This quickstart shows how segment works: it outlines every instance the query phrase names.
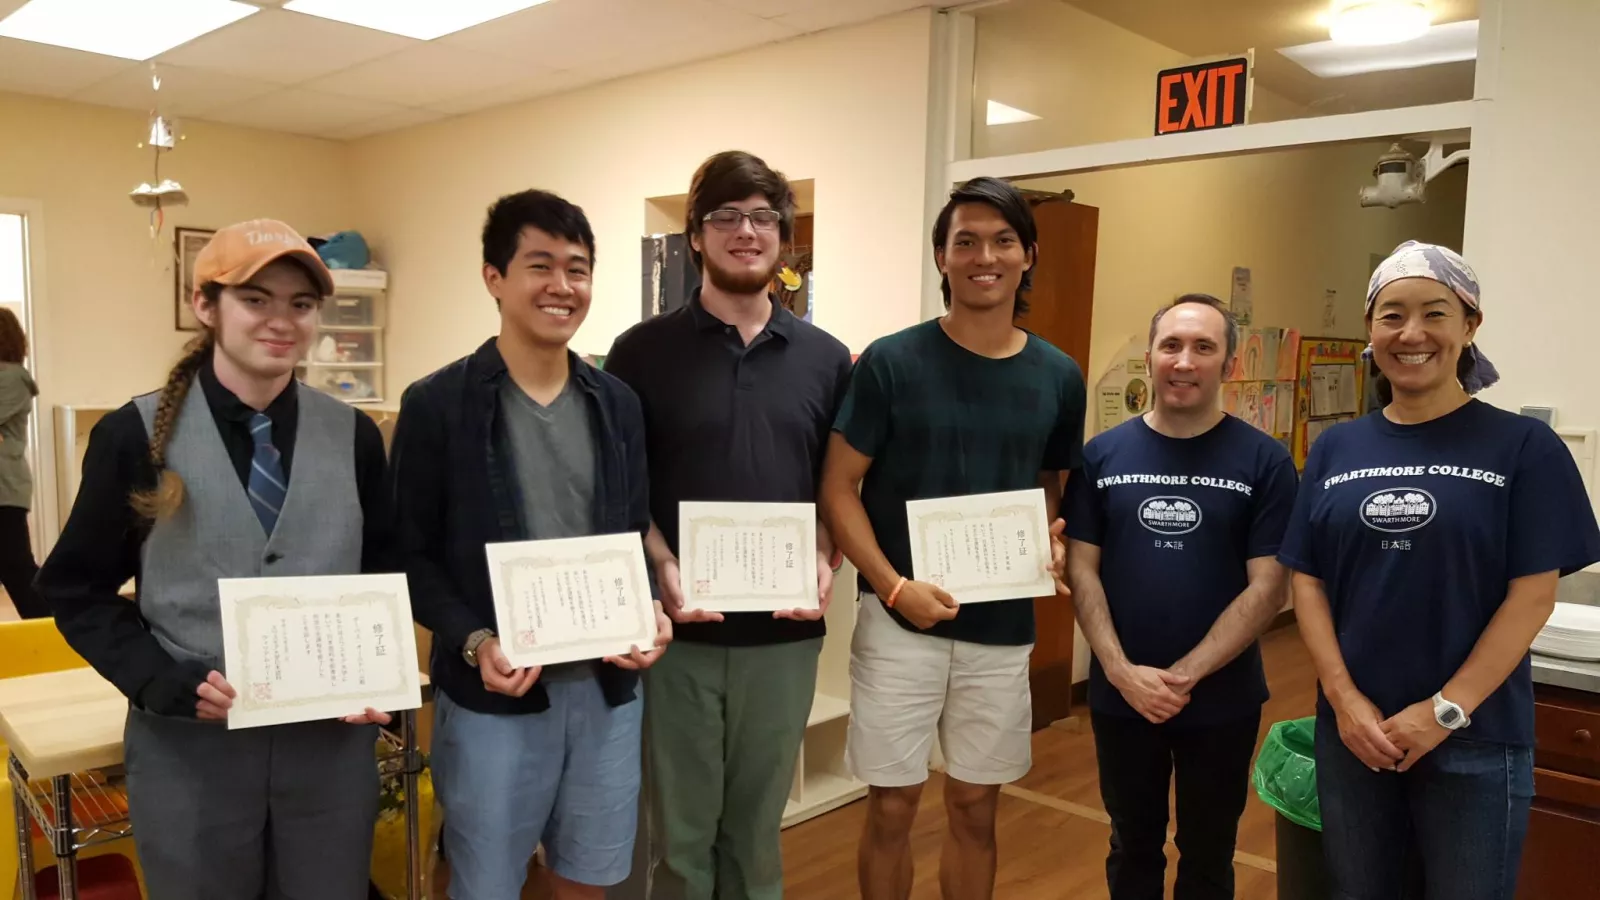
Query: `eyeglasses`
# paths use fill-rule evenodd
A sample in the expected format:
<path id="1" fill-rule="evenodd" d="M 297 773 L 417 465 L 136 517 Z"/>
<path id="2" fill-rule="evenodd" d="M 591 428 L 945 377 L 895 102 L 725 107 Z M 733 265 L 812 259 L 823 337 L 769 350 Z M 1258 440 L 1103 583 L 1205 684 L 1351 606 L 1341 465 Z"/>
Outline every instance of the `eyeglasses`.
<path id="1" fill-rule="evenodd" d="M 706 214 L 701 220 L 719 231 L 734 231 L 739 227 L 743 219 L 749 219 L 754 230 L 761 231 L 770 231 L 776 229 L 782 219 L 782 214 L 776 210 L 768 208 L 757 209 L 746 212 L 731 208 L 721 208 Z"/>

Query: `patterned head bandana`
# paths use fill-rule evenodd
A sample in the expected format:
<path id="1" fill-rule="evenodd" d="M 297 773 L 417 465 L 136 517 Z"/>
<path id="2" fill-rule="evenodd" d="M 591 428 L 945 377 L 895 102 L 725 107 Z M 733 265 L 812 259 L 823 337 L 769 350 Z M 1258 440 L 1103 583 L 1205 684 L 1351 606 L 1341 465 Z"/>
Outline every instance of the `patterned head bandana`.
<path id="1" fill-rule="evenodd" d="M 1480 310 L 1481 304 L 1479 283 L 1473 270 L 1459 254 L 1446 247 L 1407 240 L 1399 246 L 1374 272 L 1369 282 L 1365 306 L 1366 312 L 1370 314 L 1378 294 L 1390 283 L 1404 278 L 1428 278 L 1449 287 L 1469 310 Z M 1474 344 L 1470 344 L 1462 351 L 1471 361 L 1471 368 L 1462 379 L 1463 388 L 1471 395 L 1494 384 L 1500 378 L 1497 370 Z M 1370 344 L 1364 353 L 1369 359 L 1373 351 Z"/>

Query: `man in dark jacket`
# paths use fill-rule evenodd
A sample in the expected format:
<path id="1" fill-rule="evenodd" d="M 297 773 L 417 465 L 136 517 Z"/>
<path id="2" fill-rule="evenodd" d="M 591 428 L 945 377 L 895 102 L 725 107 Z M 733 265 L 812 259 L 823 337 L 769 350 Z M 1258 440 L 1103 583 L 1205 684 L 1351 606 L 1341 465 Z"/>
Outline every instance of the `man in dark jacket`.
<path id="1" fill-rule="evenodd" d="M 485 544 L 647 531 L 650 523 L 643 419 L 639 400 L 625 384 L 583 362 L 567 346 L 589 308 L 595 238 L 581 209 L 547 192 L 527 191 L 502 198 L 491 207 L 483 233 L 483 277 L 501 313 L 501 332 L 476 351 L 415 383 L 404 394 L 392 450 L 398 527 L 417 621 L 433 631 L 432 676 L 437 695 L 434 741 L 435 789 L 446 814 L 443 835 L 454 900 L 492 900 L 519 895 L 531 856 L 542 842 L 554 875 L 556 900 L 599 898 L 630 872 L 640 782 L 642 702 L 638 697 L 638 671 L 655 663 L 672 631 L 657 603 L 658 643 L 621 658 L 515 669 L 499 648 Z"/>

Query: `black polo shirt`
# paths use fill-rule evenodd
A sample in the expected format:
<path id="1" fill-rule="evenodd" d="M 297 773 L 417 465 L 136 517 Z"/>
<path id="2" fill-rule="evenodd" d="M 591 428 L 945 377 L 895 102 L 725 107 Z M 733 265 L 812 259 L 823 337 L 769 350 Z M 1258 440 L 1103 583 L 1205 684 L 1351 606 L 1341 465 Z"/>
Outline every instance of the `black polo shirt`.
<path id="1" fill-rule="evenodd" d="M 831 424 L 849 380 L 851 359 L 845 344 L 776 304 L 765 328 L 746 346 L 736 327 L 725 324 L 703 308 L 697 289 L 687 306 L 638 324 L 618 338 L 605 360 L 605 370 L 631 386 L 642 402 L 645 416 L 652 519 L 678 553 L 679 501 L 770 502 L 815 502 Z M 823 636 L 825 623 L 773 619 L 770 613 L 727 614 L 724 622 L 675 624 L 675 639 L 729 646 L 776 644 Z"/>

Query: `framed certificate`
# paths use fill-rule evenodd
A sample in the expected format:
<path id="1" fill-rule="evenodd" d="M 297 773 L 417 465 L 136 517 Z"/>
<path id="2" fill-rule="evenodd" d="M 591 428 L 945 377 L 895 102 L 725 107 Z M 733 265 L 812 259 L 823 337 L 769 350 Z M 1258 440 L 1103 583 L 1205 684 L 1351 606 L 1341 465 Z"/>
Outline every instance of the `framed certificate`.
<path id="1" fill-rule="evenodd" d="M 908 501 L 907 510 L 914 578 L 945 589 L 960 604 L 1055 595 L 1055 585 L 1049 570 L 1051 558 L 1044 490 L 1030 490 Z"/>
<path id="2" fill-rule="evenodd" d="M 369 707 L 389 712 L 422 706 L 415 637 L 406 577 L 402 574 L 368 575 L 232 579 L 218 580 L 224 643 L 225 677 L 238 693 L 227 718 L 230 729 L 337 718 L 364 712 Z"/>
<path id="3" fill-rule="evenodd" d="M 540 666 L 628 654 L 632 646 L 644 651 L 652 650 L 657 633 L 654 605 L 640 535 L 629 533 L 565 539 L 488 544 L 486 549 L 501 649 L 514 667 Z"/>
<path id="4" fill-rule="evenodd" d="M 816 551 L 816 511 L 813 503 L 736 503 L 680 502 L 679 563 L 686 609 L 704 609 L 719 612 L 764 612 L 819 608 Z"/>

